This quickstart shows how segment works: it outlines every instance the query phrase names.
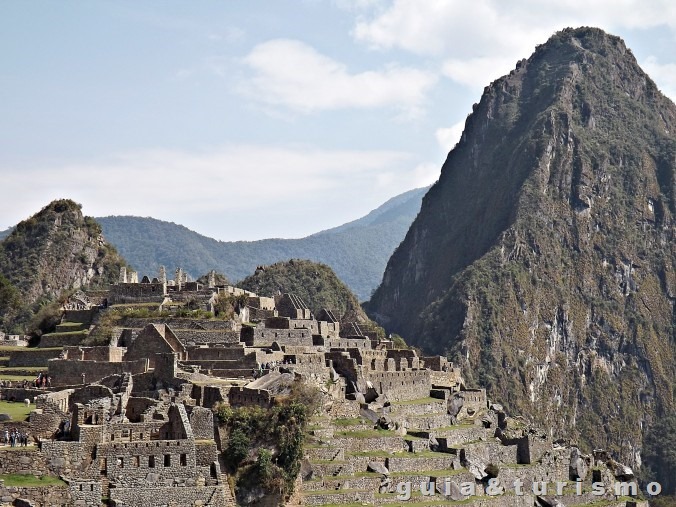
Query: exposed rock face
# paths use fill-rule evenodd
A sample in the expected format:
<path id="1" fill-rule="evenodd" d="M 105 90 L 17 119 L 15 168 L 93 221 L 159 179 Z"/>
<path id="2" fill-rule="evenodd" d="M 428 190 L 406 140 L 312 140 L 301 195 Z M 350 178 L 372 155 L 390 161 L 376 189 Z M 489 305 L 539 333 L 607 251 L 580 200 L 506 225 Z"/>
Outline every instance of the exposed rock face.
<path id="1" fill-rule="evenodd" d="M 486 386 L 491 397 L 505 400 L 510 412 L 527 413 L 554 428 L 555 434 L 579 435 L 582 447 L 606 447 L 632 464 L 640 464 L 641 428 L 674 408 L 675 351 L 673 302 L 676 297 L 674 218 L 676 211 L 676 108 L 641 69 L 621 39 L 592 28 L 560 31 L 509 74 L 491 84 L 468 118 L 461 141 L 448 156 L 439 180 L 425 196 L 420 213 L 388 264 L 382 283 L 367 306 L 367 312 L 387 328 L 429 352 L 448 353 L 463 365 L 467 381 Z"/>
<path id="2" fill-rule="evenodd" d="M 78 288 L 94 284 L 105 284 L 115 280 L 124 261 L 104 239 L 99 226 L 93 219 L 83 216 L 79 205 L 69 200 L 59 200 L 51 203 L 34 216 L 18 224 L 11 234 L 0 243 L 0 272 L 20 291 L 23 303 L 27 306 L 57 298 L 64 290 Z"/>

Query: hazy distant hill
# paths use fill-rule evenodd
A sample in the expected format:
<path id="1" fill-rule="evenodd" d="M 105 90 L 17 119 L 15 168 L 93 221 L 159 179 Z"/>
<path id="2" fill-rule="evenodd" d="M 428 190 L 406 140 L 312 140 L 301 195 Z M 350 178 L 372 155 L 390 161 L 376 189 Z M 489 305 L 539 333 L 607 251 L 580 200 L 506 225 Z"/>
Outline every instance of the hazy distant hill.
<path id="1" fill-rule="evenodd" d="M 12 232 L 13 228 L 8 228 L 8 229 L 1 231 L 0 232 L 0 242 Z"/>
<path id="2" fill-rule="evenodd" d="M 161 264 L 170 272 L 179 265 L 195 278 L 213 269 L 222 272 L 232 281 L 240 280 L 254 273 L 256 267 L 290 259 L 307 259 L 329 265 L 361 300 L 367 299 L 372 291 L 380 282 L 387 261 L 404 236 L 419 210 L 423 196 L 429 188 L 420 188 L 396 196 L 358 220 L 299 239 L 269 239 L 253 241 L 222 242 L 199 234 L 183 226 L 150 218 L 119 216 L 96 218 L 102 227 L 105 236 L 140 274 L 156 273 Z"/>

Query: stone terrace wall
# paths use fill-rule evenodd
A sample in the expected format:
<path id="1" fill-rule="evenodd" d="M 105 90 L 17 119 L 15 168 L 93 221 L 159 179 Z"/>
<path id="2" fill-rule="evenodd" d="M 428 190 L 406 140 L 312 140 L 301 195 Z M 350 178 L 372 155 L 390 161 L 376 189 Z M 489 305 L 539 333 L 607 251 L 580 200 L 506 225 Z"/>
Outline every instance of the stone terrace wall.
<path id="1" fill-rule="evenodd" d="M 372 383 L 375 389 L 381 394 L 386 394 L 393 401 L 397 401 L 419 399 L 429 396 L 431 386 L 429 374 L 429 370 L 413 370 L 409 371 L 398 371 L 372 372 L 368 373 L 367 377 Z"/>
<path id="2" fill-rule="evenodd" d="M 97 451 L 97 458 L 101 459 L 103 467 L 109 477 L 114 477 L 116 482 L 123 486 L 143 485 L 147 482 L 173 481 L 174 478 L 193 478 L 195 474 L 196 461 L 195 456 L 195 442 L 188 440 L 157 440 L 155 441 L 117 442 L 105 443 L 98 446 Z M 152 481 L 145 478 L 148 473 L 157 474 Z"/>
<path id="3" fill-rule="evenodd" d="M 179 505 L 184 506 L 203 505 L 213 507 L 226 507 L 225 496 L 223 492 L 223 486 L 186 486 L 182 487 L 158 487 L 128 488 L 115 487 L 111 489 L 110 494 L 111 506 L 116 507 L 135 507 L 145 505 Z M 194 483 L 194 481 L 186 481 L 186 484 Z"/>
<path id="4" fill-rule="evenodd" d="M 32 348 L 24 350 L 10 352 L 8 366 L 12 367 L 35 366 L 40 366 L 47 367 L 49 359 L 57 358 L 61 355 L 61 350 L 49 349 L 36 349 Z"/>
<path id="5" fill-rule="evenodd" d="M 236 344 L 240 342 L 240 331 L 213 329 L 208 330 L 190 329 L 173 329 L 172 329 L 179 340 L 185 344 L 193 341 L 196 344 Z"/>
<path id="6" fill-rule="evenodd" d="M 33 447 L 29 448 L 20 448 L 0 447 L 0 474 L 17 473 L 19 474 L 26 473 L 37 476 L 50 475 L 50 470 L 47 465 L 44 455 L 37 449 Z"/>
<path id="7" fill-rule="evenodd" d="M 231 386 L 204 386 L 195 384 L 193 387 L 191 396 L 197 401 L 197 405 L 202 407 L 211 408 L 216 403 L 227 401 L 229 396 L 229 391 L 231 390 Z"/>
<path id="8" fill-rule="evenodd" d="M 69 488 L 72 499 L 72 505 L 78 506 L 100 506 L 103 491 L 101 482 L 97 480 L 72 480 L 69 484 Z"/>
<path id="9" fill-rule="evenodd" d="M 86 336 L 80 332 L 75 332 L 73 333 L 50 333 L 41 336 L 39 346 L 41 348 L 48 348 L 68 346 L 75 346 L 81 343 Z"/>
<path id="10" fill-rule="evenodd" d="M 187 351 L 187 357 L 186 362 L 197 360 L 241 360 L 246 358 L 255 360 L 256 356 L 256 350 L 246 349 L 242 346 L 234 346 L 232 347 L 203 347 L 189 348 Z"/>
<path id="11" fill-rule="evenodd" d="M 229 404 L 232 406 L 248 406 L 255 405 L 263 407 L 269 407 L 271 403 L 271 399 L 269 391 L 262 389 L 249 389 L 245 387 L 232 387 L 228 395 L 229 399 Z"/>
<path id="12" fill-rule="evenodd" d="M 69 360 L 55 359 L 49 362 L 49 375 L 52 377 L 53 385 L 73 385 L 82 383 L 82 373 L 85 373 L 85 381 L 88 383 L 98 381 L 110 375 L 127 373 L 138 374 L 147 372 L 148 359 L 141 359 L 133 361 L 115 362 L 83 361 L 75 361 Z"/>
<path id="13" fill-rule="evenodd" d="M 59 507 L 74 506 L 74 499 L 71 497 L 69 489 L 65 484 L 63 486 L 37 487 L 13 487 L 4 485 L 4 481 L 0 481 L 0 501 L 4 505 L 19 505 L 14 503 L 18 499 L 28 500 L 37 505 L 47 505 L 51 507 Z M 100 505 L 100 495 L 98 501 Z"/>
<path id="14" fill-rule="evenodd" d="M 194 438 L 198 440 L 213 440 L 214 436 L 214 421 L 213 412 L 209 409 L 201 407 L 193 407 L 189 415 L 190 425 L 192 426 Z"/>
<path id="15" fill-rule="evenodd" d="M 279 329 L 255 328 L 252 338 L 247 337 L 246 342 L 248 346 L 254 346 L 258 347 L 269 346 L 276 342 L 280 345 L 305 346 L 309 347 L 313 346 L 312 330 L 304 329 Z"/>

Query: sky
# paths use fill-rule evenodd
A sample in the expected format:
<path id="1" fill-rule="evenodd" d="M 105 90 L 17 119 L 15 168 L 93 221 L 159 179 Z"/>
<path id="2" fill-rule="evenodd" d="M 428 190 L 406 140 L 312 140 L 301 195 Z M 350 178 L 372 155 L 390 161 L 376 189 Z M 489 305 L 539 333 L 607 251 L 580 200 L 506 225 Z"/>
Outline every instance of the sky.
<path id="1" fill-rule="evenodd" d="M 82 204 L 84 213 L 91 216 L 125 215 L 148 216 L 181 224 L 201 233 L 224 241 L 300 237 L 359 218 L 397 194 L 435 182 L 446 156 L 459 138 L 466 118 L 487 84 L 505 74 L 555 32 L 566 27 L 596 26 L 621 37 L 664 94 L 676 100 L 676 3 L 671 0 L 365 0 L 77 1 L 1 0 L 0 5 L 0 231 L 32 215 L 56 198 L 70 198 Z"/>

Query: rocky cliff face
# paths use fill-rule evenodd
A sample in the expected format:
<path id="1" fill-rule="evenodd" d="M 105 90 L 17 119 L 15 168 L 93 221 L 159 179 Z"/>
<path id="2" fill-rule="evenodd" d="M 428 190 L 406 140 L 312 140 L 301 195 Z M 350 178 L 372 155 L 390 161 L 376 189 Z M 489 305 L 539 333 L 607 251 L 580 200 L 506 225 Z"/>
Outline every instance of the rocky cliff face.
<path id="1" fill-rule="evenodd" d="M 115 280 L 124 261 L 103 238 L 100 227 L 93 219 L 83 216 L 79 205 L 69 200 L 59 200 L 51 203 L 34 216 L 18 224 L 11 234 L 0 243 L 0 271 L 20 293 L 23 306 L 36 310 L 41 304 L 58 298 L 65 290 L 109 283 Z"/>
<path id="2" fill-rule="evenodd" d="M 526 413 L 590 447 L 604 447 L 639 465 L 642 430 L 657 417 L 674 409 L 675 358 L 674 301 L 676 294 L 674 218 L 676 211 L 676 106 L 659 92 L 621 40 L 592 27 L 558 32 L 512 72 L 489 85 L 467 121 L 461 141 L 448 156 L 439 180 L 425 197 L 420 213 L 388 264 L 382 283 L 366 307 L 369 314 L 390 330 L 431 352 L 447 353 L 464 366 L 466 378 L 485 385 L 494 398 L 507 401 L 514 413 Z"/>

